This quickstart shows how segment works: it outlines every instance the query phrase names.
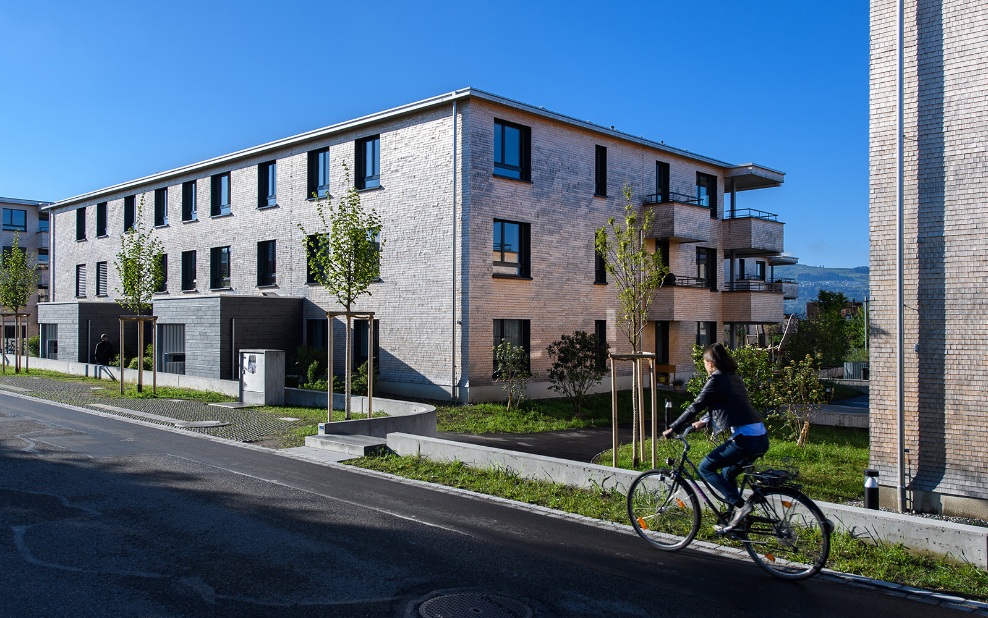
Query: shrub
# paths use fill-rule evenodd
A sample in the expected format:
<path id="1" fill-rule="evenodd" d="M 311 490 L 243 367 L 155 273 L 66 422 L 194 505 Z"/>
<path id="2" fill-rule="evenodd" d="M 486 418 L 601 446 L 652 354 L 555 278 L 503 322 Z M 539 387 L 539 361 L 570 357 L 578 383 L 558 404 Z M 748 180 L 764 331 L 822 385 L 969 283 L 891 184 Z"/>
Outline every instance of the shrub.
<path id="1" fill-rule="evenodd" d="M 502 382 L 502 388 L 508 393 L 507 407 L 510 411 L 513 403 L 517 407 L 521 405 L 524 400 L 527 390 L 527 384 L 531 376 L 528 367 L 529 360 L 528 355 L 522 346 L 516 346 L 505 339 L 493 349 L 495 357 L 495 381 Z"/>
<path id="2" fill-rule="evenodd" d="M 583 331 L 576 331 L 571 335 L 563 335 L 546 348 L 552 363 L 548 375 L 551 384 L 549 388 L 571 399 L 575 415 L 581 414 L 582 405 L 590 388 L 599 383 L 607 372 L 606 363 L 608 346 L 606 342 L 601 342 L 595 334 L 589 334 Z"/>

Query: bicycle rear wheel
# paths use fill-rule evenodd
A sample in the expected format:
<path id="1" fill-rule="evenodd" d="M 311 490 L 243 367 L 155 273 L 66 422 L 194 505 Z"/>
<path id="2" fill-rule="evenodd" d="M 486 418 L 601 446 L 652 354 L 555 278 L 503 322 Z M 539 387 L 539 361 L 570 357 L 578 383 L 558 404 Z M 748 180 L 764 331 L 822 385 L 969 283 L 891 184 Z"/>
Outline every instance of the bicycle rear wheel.
<path id="1" fill-rule="evenodd" d="M 814 575 L 822 569 L 829 555 L 831 526 L 815 503 L 799 491 L 789 488 L 765 489 L 763 497 L 755 502 L 753 511 L 746 521 L 746 527 L 738 532 L 738 536 L 754 561 L 764 570 L 777 577 L 793 580 L 805 579 Z"/>
<path id="2" fill-rule="evenodd" d="M 678 480 L 672 471 L 667 469 L 654 469 L 639 475 L 631 485 L 627 500 L 629 517 L 636 532 L 644 539 L 659 549 L 667 551 L 675 551 L 687 546 L 694 538 L 698 532 L 701 516 L 698 499 L 690 486 Z"/>

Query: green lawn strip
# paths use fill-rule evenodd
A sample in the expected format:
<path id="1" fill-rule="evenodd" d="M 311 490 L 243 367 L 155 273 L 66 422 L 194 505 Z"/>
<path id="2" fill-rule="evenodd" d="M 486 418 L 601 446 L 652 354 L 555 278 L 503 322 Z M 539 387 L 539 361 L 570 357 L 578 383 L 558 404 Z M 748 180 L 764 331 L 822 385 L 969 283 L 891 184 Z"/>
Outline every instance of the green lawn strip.
<path id="1" fill-rule="evenodd" d="M 480 434 L 495 433 L 531 433 L 610 425 L 612 420 L 612 401 L 610 393 L 588 396 L 579 415 L 575 415 L 573 406 L 568 399 L 526 400 L 520 408 L 506 410 L 502 403 L 482 403 L 450 406 L 437 404 L 437 429 L 442 432 L 454 432 Z M 664 422 L 664 406 L 666 399 L 673 402 L 674 415 L 678 416 L 680 403 L 688 396 L 684 392 L 661 391 L 656 396 L 658 406 L 657 411 L 660 422 Z M 630 423 L 631 400 L 629 391 L 621 391 L 618 397 L 619 423 Z M 650 398 L 646 391 L 645 404 L 647 415 L 651 415 Z"/>
<path id="2" fill-rule="evenodd" d="M 385 454 L 346 461 L 349 465 L 509 499 L 610 522 L 629 525 L 624 494 L 611 490 L 589 490 L 520 478 L 517 473 L 499 468 L 482 469 L 469 467 L 461 462 L 441 463 L 414 456 L 401 457 L 394 454 Z M 873 545 L 854 538 L 845 533 L 834 533 L 827 568 L 837 571 L 934 591 L 960 595 L 969 598 L 988 599 L 988 573 L 970 565 L 955 565 L 934 558 L 911 555 L 900 545 L 881 544 Z M 707 515 L 697 538 L 713 543 L 741 548 L 741 544 L 716 535 L 712 528 L 712 518 Z"/>

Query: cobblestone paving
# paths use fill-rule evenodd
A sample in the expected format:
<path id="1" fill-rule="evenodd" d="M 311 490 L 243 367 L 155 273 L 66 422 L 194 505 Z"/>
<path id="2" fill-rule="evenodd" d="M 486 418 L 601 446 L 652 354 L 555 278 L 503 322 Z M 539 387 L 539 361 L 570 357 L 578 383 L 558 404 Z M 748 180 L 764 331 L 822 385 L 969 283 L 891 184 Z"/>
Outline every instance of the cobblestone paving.
<path id="1" fill-rule="evenodd" d="M 114 382 L 104 382 L 105 387 L 88 382 L 71 382 L 27 375 L 0 374 L 0 391 L 5 386 L 11 387 L 10 391 L 37 397 L 41 399 L 83 407 L 101 412 L 168 426 L 175 426 L 170 422 L 108 409 L 101 406 L 108 406 L 185 421 L 221 421 L 229 424 L 221 427 L 199 428 L 185 428 L 185 430 L 243 442 L 255 442 L 282 435 L 292 428 L 303 426 L 301 421 L 284 421 L 272 414 L 245 408 L 234 409 L 207 405 L 198 401 L 165 399 L 127 399 L 103 395 L 118 387 Z M 145 385 L 145 391 L 150 390 L 150 385 Z"/>

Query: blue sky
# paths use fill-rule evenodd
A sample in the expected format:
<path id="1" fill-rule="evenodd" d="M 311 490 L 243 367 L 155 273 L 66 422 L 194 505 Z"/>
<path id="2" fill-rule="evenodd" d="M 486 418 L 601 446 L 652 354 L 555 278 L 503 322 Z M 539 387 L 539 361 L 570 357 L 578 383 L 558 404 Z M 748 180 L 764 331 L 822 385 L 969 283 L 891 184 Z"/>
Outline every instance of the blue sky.
<path id="1" fill-rule="evenodd" d="M 0 10 L 0 196 L 57 200 L 468 86 L 733 163 L 754 162 L 787 173 L 783 187 L 740 194 L 739 207 L 775 212 L 786 225 L 786 251 L 808 266 L 849 267 L 868 265 L 868 2 L 841 0 L 827 3 L 718 0 L 691 2 L 659 0 L 626 2 L 546 1 L 354 2 L 173 0 L 169 2 L 3 2 Z"/>

